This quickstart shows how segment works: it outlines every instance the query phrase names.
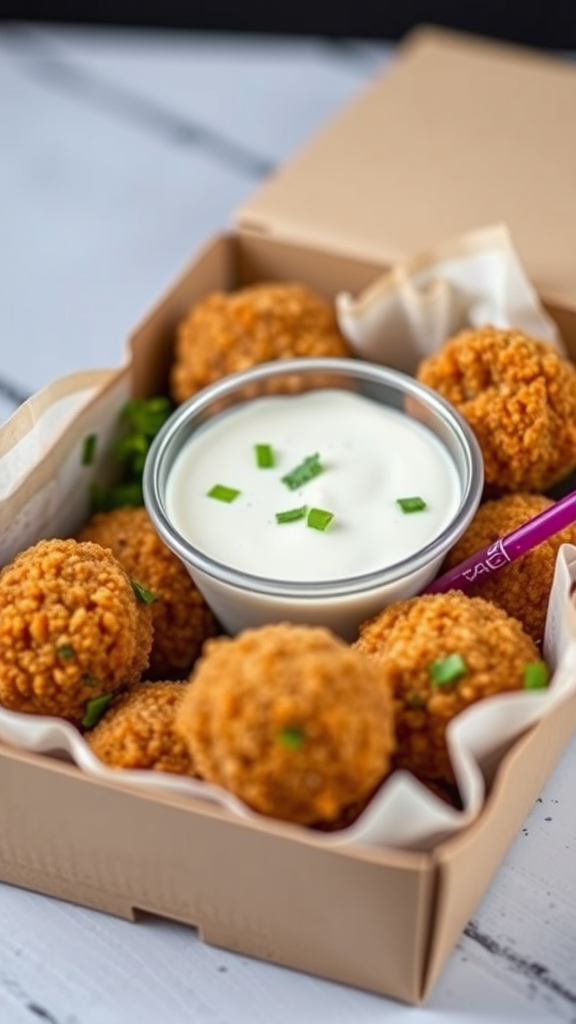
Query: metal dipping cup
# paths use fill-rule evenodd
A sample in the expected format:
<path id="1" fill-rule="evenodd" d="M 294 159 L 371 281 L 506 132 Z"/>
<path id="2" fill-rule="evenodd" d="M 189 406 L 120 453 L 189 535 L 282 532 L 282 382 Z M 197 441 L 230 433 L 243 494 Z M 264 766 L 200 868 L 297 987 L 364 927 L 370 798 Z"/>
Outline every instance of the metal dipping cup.
<path id="1" fill-rule="evenodd" d="M 467 528 L 480 502 L 484 480 L 482 456 L 473 433 L 460 414 L 438 394 L 402 372 L 357 359 L 302 359 L 272 361 L 224 378 L 200 391 L 176 410 L 157 434 L 147 457 L 143 481 L 145 506 L 161 539 L 180 558 L 225 631 L 233 635 L 245 628 L 281 621 L 323 625 L 347 640 L 356 639 L 360 624 L 380 611 L 385 605 L 417 595 L 436 575 L 446 554 Z M 235 406 L 262 396 L 296 394 L 321 388 L 346 389 L 400 411 L 427 427 L 443 444 L 455 466 L 460 484 L 460 499 L 453 518 L 432 541 L 407 558 L 374 571 L 338 579 L 297 582 L 254 575 L 221 562 L 198 549 L 178 532 L 167 513 L 166 490 L 171 468 L 180 449 L 211 421 Z"/>

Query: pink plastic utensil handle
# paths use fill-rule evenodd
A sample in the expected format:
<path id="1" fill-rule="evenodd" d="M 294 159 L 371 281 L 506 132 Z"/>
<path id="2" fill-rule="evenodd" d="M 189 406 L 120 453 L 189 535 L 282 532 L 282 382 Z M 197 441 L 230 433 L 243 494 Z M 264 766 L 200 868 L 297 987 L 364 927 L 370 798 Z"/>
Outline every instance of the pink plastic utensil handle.
<path id="1" fill-rule="evenodd" d="M 513 531 L 480 550 L 435 580 L 424 589 L 424 594 L 442 593 L 452 589 L 465 590 L 484 576 L 494 572 L 523 555 L 544 541 L 573 523 L 576 519 L 576 490 L 569 494 Z"/>

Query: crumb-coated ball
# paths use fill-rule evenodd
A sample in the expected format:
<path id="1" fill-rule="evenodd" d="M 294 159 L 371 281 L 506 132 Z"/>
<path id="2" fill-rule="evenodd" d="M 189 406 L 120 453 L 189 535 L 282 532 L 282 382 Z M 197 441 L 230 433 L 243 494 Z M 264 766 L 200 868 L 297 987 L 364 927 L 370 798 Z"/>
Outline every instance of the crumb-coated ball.
<path id="1" fill-rule="evenodd" d="M 191 677 L 191 682 L 176 723 L 189 745 L 193 760 L 203 778 L 226 788 L 258 812 L 305 825 L 338 818 L 346 807 L 365 798 L 388 772 L 393 744 L 392 700 L 377 668 L 324 628 L 281 623 L 246 630 L 233 639 L 223 638 L 208 641 Z"/>
<path id="2" fill-rule="evenodd" d="M 179 404 L 207 385 L 229 374 L 277 359 L 304 357 L 351 356 L 350 348 L 340 332 L 331 303 L 299 283 L 274 283 L 264 282 L 227 293 L 213 292 L 195 305 L 177 327 L 175 353 L 170 382 L 172 398 Z"/>
<path id="3" fill-rule="evenodd" d="M 469 597 L 457 590 L 444 594 L 426 595 L 393 604 L 362 626 L 354 648 L 372 660 L 378 666 L 382 680 L 394 695 L 397 748 L 393 766 L 411 771 L 418 777 L 453 784 L 455 780 L 445 740 L 446 726 L 458 713 L 479 700 L 502 692 L 522 689 L 525 684 L 525 666 L 541 660 L 537 648 L 518 621 L 491 603 L 479 597 Z"/>
<path id="4" fill-rule="evenodd" d="M 116 696 L 96 725 L 84 734 L 84 738 L 96 756 L 110 767 L 126 769 L 153 769 L 185 775 L 197 776 L 187 745 L 174 727 L 175 718 L 184 698 L 187 688 L 187 683 L 173 681 L 143 682 Z"/>
<path id="5" fill-rule="evenodd" d="M 499 330 L 492 326 L 476 330 L 465 330 L 446 342 L 438 352 L 421 361 L 416 374 L 418 379 L 438 392 L 458 409 L 474 431 L 483 455 L 487 492 L 490 496 L 513 491 L 544 491 L 568 474 L 576 464 L 576 368 L 547 342 L 535 339 L 518 330 Z"/>
<path id="6" fill-rule="evenodd" d="M 145 509 L 140 507 L 127 507 L 95 514 L 77 536 L 80 541 L 92 541 L 110 549 L 129 575 L 135 579 L 154 596 L 151 608 L 154 631 L 148 676 L 160 679 L 181 677 L 189 671 L 205 640 L 216 632 L 217 626 L 214 616 L 180 559 L 161 541 Z"/>
<path id="7" fill-rule="evenodd" d="M 547 539 L 517 559 L 491 573 L 477 575 L 476 581 L 467 588 L 469 596 L 480 596 L 493 602 L 518 619 L 537 644 L 541 644 L 544 634 L 548 602 L 553 580 L 558 549 L 564 543 L 576 544 L 576 523 Z M 519 492 L 488 501 L 480 506 L 467 530 L 446 556 L 443 571 L 455 566 L 479 550 L 519 527 L 554 504 L 552 500 L 540 494 Z"/>
<path id="8" fill-rule="evenodd" d="M 151 609 L 138 599 L 128 575 L 111 553 L 97 544 L 55 539 L 42 541 L 20 554 L 0 572 L 0 705 L 15 711 L 59 716 L 81 721 L 91 700 L 138 680 L 148 663 L 152 639 Z"/>

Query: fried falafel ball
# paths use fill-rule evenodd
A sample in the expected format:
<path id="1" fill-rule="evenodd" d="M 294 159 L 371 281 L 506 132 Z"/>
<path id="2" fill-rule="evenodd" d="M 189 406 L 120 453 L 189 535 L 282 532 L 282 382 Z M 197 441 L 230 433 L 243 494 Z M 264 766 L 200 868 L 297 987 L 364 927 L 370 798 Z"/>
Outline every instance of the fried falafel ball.
<path id="1" fill-rule="evenodd" d="M 216 620 L 180 559 L 161 541 L 145 509 L 141 507 L 125 507 L 106 512 L 96 513 L 78 534 L 78 540 L 91 541 L 111 550 L 130 577 L 134 578 L 155 597 L 151 609 L 154 631 L 148 676 L 162 680 L 179 677 L 188 673 L 200 650 L 205 639 L 214 635 L 217 629 Z"/>
<path id="2" fill-rule="evenodd" d="M 183 682 L 167 681 L 143 681 L 115 697 L 94 728 L 85 733 L 84 739 L 98 758 L 110 767 L 125 769 L 153 769 L 177 774 L 197 776 L 187 745 L 174 727 L 175 718 L 185 696 L 187 684 Z"/>
<path id="3" fill-rule="evenodd" d="M 416 373 L 418 380 L 437 391 L 460 411 L 476 435 L 483 455 L 487 494 L 491 497 L 501 493 L 520 491 L 542 492 L 567 475 L 576 464 L 576 368 L 545 341 L 535 339 L 518 330 L 499 330 L 492 326 L 476 330 L 465 330 L 447 341 L 438 352 L 426 358 L 420 363 Z"/>
<path id="4" fill-rule="evenodd" d="M 188 743 L 193 760 L 203 778 L 226 788 L 259 813 L 302 824 L 313 824 L 338 818 L 346 807 L 364 799 L 388 773 L 393 745 L 392 700 L 388 689 L 382 685 L 378 668 L 324 628 L 280 623 L 245 630 L 233 639 L 221 638 L 208 641 L 196 665 L 176 725 Z"/>
<path id="5" fill-rule="evenodd" d="M 93 543 L 55 539 L 42 541 L 24 551 L 0 571 L 0 705 L 15 711 L 57 716 L 81 722 L 91 702 L 122 687 L 138 681 L 147 665 L 152 641 L 151 609 L 140 601 L 126 572 L 110 552 Z"/>
<path id="6" fill-rule="evenodd" d="M 408 770 L 423 780 L 437 780 L 450 786 L 455 782 L 445 738 L 447 724 L 462 711 L 482 698 L 524 688 L 526 666 L 540 661 L 538 650 L 519 622 L 501 609 L 480 597 L 470 597 L 457 590 L 445 594 L 425 595 L 393 604 L 362 626 L 353 649 L 366 656 L 378 666 L 383 683 L 392 690 L 394 696 L 397 750 L 394 759 L 394 767 Z"/>
<path id="7" fill-rule="evenodd" d="M 547 539 L 517 559 L 492 573 L 481 575 L 466 591 L 471 596 L 480 596 L 491 601 L 519 620 L 536 643 L 540 645 L 543 639 L 549 599 L 559 547 L 564 543 L 576 544 L 576 523 Z M 447 555 L 443 570 L 454 567 L 485 546 L 491 544 L 553 505 L 554 501 L 542 495 L 518 492 L 486 502 L 479 507 L 469 527 Z"/>
<path id="8" fill-rule="evenodd" d="M 339 330 L 331 303 L 301 284 L 264 282 L 228 293 L 218 292 L 210 294 L 194 306 L 177 327 L 175 355 L 170 382 L 171 396 L 176 403 L 183 402 L 202 388 L 227 375 L 273 360 L 300 357 L 351 356 L 351 350 Z"/>

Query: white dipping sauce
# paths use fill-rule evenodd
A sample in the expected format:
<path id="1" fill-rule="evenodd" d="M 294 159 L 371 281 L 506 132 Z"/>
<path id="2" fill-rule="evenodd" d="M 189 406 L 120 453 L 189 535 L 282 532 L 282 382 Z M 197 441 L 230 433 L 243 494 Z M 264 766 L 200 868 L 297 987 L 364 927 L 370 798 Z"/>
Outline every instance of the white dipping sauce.
<path id="1" fill-rule="evenodd" d="M 203 554 L 238 570 L 279 581 L 325 581 L 354 577 L 385 568 L 412 555 L 437 537 L 453 518 L 461 501 L 461 488 L 456 468 L 443 443 L 424 425 L 399 412 L 350 391 L 331 389 L 286 396 L 259 398 L 224 413 L 196 432 L 179 452 L 168 476 L 165 498 L 167 514 L 180 534 Z M 324 532 L 308 527 L 305 518 L 278 525 L 275 514 L 305 505 L 330 511 L 335 517 Z M 292 491 L 280 478 L 317 452 L 324 472 Z M 254 449 L 256 444 L 271 445 L 275 460 L 273 468 L 258 469 Z M 240 494 L 231 504 L 208 497 L 208 492 L 216 483 L 239 490 Z M 423 512 L 403 513 L 396 499 L 419 496 L 427 503 Z"/>

